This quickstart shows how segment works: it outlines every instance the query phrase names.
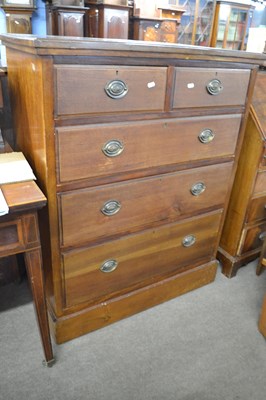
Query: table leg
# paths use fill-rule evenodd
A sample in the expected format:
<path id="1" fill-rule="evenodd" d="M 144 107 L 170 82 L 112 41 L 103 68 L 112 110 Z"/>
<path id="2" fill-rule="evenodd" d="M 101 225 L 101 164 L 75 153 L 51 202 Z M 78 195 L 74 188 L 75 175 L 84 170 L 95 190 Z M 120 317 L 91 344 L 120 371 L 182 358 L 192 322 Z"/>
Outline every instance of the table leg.
<path id="1" fill-rule="evenodd" d="M 25 258 L 25 262 L 33 297 L 36 314 L 43 348 L 45 357 L 44 364 L 47 366 L 52 366 L 54 362 L 53 352 L 51 342 L 49 326 L 47 312 L 45 295 L 44 286 L 44 282 L 42 266 L 42 259 L 41 250 L 42 249 L 38 248 L 33 250 L 27 251 L 24 256 Z"/>

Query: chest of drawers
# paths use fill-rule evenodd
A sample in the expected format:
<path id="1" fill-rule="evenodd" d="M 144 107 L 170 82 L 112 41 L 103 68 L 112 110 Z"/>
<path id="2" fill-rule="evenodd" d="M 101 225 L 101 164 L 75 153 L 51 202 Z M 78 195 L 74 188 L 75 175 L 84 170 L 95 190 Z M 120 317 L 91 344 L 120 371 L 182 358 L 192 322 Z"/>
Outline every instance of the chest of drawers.
<path id="1" fill-rule="evenodd" d="M 48 199 L 48 207 L 41 217 L 41 227 L 50 322 L 57 342 L 61 343 L 209 283 L 215 279 L 217 266 L 216 253 L 238 159 L 249 102 L 258 65 L 264 63 L 264 57 L 232 52 L 125 41 L 92 40 L 88 39 L 42 38 L 6 35 L 1 38 L 7 47 L 8 71 L 18 146 L 28 158 Z"/>
<path id="2" fill-rule="evenodd" d="M 266 72 L 262 70 L 257 74 L 248 120 L 245 131 L 243 143 L 231 197 L 229 204 L 219 247 L 218 257 L 222 264 L 224 274 L 230 277 L 235 276 L 238 269 L 254 259 L 257 258 L 260 253 L 266 233 L 266 147 Z"/>

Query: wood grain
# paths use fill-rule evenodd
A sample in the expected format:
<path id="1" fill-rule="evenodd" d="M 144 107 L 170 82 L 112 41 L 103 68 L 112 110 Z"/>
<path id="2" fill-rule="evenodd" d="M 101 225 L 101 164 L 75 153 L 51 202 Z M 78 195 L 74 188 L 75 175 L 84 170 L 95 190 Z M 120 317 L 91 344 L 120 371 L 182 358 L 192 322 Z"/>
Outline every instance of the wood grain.
<path id="1" fill-rule="evenodd" d="M 28 159 L 48 200 L 48 207 L 41 212 L 41 227 L 47 302 L 56 341 L 62 342 L 140 311 L 210 282 L 214 279 L 216 271 L 215 255 L 239 156 L 256 72 L 259 66 L 265 64 L 265 56 L 247 53 L 155 43 L 144 44 L 139 42 L 55 37 L 15 36 L 0 36 L 7 48 L 10 90 L 18 146 Z M 124 268 L 115 270 L 119 275 L 117 282 L 110 274 L 110 291 L 105 279 L 98 278 L 96 264 L 105 260 L 112 250 L 124 255 Z M 190 219 L 189 232 L 196 230 L 201 246 L 188 254 L 175 240 L 185 233 L 184 227 Z M 105 86 L 109 79 L 125 79 L 128 85 L 128 94 L 120 99 L 110 99 L 105 92 Z M 108 140 L 119 138 L 125 142 L 124 152 L 118 158 L 111 161 L 102 154 L 102 147 Z M 179 89 L 183 84 L 177 72 L 186 68 L 193 81 L 196 75 L 200 77 L 200 89 L 196 88 L 189 97 Z M 216 100 L 206 92 L 206 85 L 213 76 L 225 77 L 225 84 L 221 100 Z M 197 140 L 198 128 L 208 128 L 210 123 L 215 131 L 214 140 L 207 146 Z M 110 218 L 99 211 L 108 200 L 121 201 L 121 210 Z M 193 196 L 190 191 L 192 185 L 203 180 L 207 188 L 200 196 Z M 200 223 L 212 212 L 221 216 L 207 223 Z M 101 302 L 97 296 L 97 286 L 104 294 L 106 302 Z M 175 242 L 179 252 L 179 262 L 175 263 Z M 137 266 L 135 270 L 128 267 L 133 264 Z M 237 229 L 242 226 L 238 220 Z"/>
<path id="2" fill-rule="evenodd" d="M 208 160 L 218 157 L 233 157 L 237 140 L 240 123 L 241 115 L 218 116 L 178 119 L 167 119 L 163 120 L 114 124 L 101 124 L 70 127 L 57 129 L 58 182 L 65 182 L 100 176 L 108 176 L 126 172 L 133 172 L 140 170 L 191 161 Z M 114 139 L 119 140 L 124 150 L 118 157 L 108 157 L 102 152 L 103 145 Z M 213 130 L 214 138 L 210 143 L 202 143 L 199 139 L 200 133 L 207 129 Z"/>
<path id="3" fill-rule="evenodd" d="M 61 242 L 64 247 L 72 246 L 97 240 L 116 236 L 179 220 L 184 217 L 209 210 L 222 208 L 228 192 L 228 185 L 232 169 L 232 163 L 226 163 L 170 174 L 163 175 L 139 180 L 132 180 L 123 183 L 103 186 L 80 191 L 76 191 L 63 194 L 59 197 L 61 214 Z M 117 200 L 121 205 L 121 209 L 115 215 L 107 216 L 100 212 L 104 204 L 111 200 Z M 205 191 L 197 196 L 192 195 L 191 187 L 198 182 L 203 182 L 206 187 Z"/>
<path id="4" fill-rule="evenodd" d="M 186 68 L 176 68 L 176 81 L 174 93 L 173 108 L 178 108 L 210 106 L 240 105 L 245 103 L 250 74 L 249 70 L 231 69 L 216 69 L 206 68 L 202 69 Z M 206 89 L 206 85 L 213 79 L 218 79 L 221 83 L 223 89 L 218 95 L 211 95 Z"/>
<path id="5" fill-rule="evenodd" d="M 265 133 L 263 129 L 266 119 L 266 114 L 264 104 L 266 99 L 265 94 L 266 75 L 264 71 L 259 71 L 256 77 L 255 85 L 246 127 L 244 134 L 244 138 L 233 188 L 228 209 L 222 234 L 220 244 L 218 255 L 224 266 L 223 270 L 226 275 L 230 277 L 235 275 L 238 268 L 257 258 L 262 246 L 262 241 L 258 237 L 265 228 L 264 226 L 266 213 L 265 208 L 265 185 L 266 181 L 265 166 Z"/>
<path id="6" fill-rule="evenodd" d="M 55 67 L 56 90 L 55 107 L 56 115 L 95 114 L 103 113 L 143 112 L 148 110 L 153 111 L 163 111 L 164 107 L 165 97 L 167 69 L 154 67 L 139 67 L 103 66 L 90 66 L 60 65 Z M 105 88 L 108 83 L 117 80 L 122 81 L 128 86 L 128 92 L 124 97 L 113 99 L 106 94 Z"/>
<path id="7" fill-rule="evenodd" d="M 221 211 L 214 214 L 207 215 L 183 221 L 178 224 L 174 224 L 151 230 L 147 230 L 138 234 L 122 237 L 116 241 L 106 242 L 102 245 L 63 254 L 66 298 L 66 307 L 85 302 L 105 301 L 132 288 L 143 287 L 170 273 L 179 273 L 186 265 L 190 267 L 200 259 L 204 262 L 210 261 L 215 250 L 217 234 L 219 230 L 221 218 Z M 100 270 L 101 265 L 108 259 L 115 260 L 119 264 L 113 272 L 105 273 Z M 182 240 L 189 235 L 194 235 L 195 243 L 190 247 L 183 247 Z"/>

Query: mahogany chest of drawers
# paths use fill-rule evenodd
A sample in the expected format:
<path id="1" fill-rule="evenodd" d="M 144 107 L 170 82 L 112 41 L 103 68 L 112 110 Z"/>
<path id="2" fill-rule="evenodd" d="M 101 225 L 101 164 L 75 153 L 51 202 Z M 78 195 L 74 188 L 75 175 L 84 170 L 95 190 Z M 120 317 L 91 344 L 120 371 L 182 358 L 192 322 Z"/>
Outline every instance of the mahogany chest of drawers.
<path id="1" fill-rule="evenodd" d="M 251 92 L 259 64 L 264 63 L 265 57 L 227 51 L 170 45 L 149 44 L 132 41 L 119 41 L 56 37 L 39 38 L 32 36 L 3 35 L 2 39 L 7 48 L 8 72 L 18 146 L 28 158 L 48 199 L 48 207 L 41 217 L 41 227 L 50 322 L 57 342 L 60 343 L 111 323 L 211 282 L 215 279 L 217 267 L 216 254 L 239 154 Z"/>
<path id="2" fill-rule="evenodd" d="M 259 256 L 266 233 L 266 126 L 266 71 L 260 70 L 257 75 L 249 114 L 234 184 L 229 204 L 219 247 L 218 257 L 221 262 L 223 273 L 229 277 L 232 277 L 236 275 L 238 269 Z"/>

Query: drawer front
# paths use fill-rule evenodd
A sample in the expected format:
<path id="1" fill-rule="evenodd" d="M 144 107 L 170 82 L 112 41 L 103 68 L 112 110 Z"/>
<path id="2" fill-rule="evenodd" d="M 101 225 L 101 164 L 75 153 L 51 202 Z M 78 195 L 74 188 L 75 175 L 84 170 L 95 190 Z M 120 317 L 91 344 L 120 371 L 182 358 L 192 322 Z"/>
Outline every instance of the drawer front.
<path id="1" fill-rule="evenodd" d="M 163 67 L 147 67 L 93 66 L 59 65 L 55 67 L 56 92 L 55 99 L 55 114 L 60 115 L 95 114 L 106 113 L 142 112 L 147 111 L 164 111 L 166 88 L 167 68 Z"/>
<path id="2" fill-rule="evenodd" d="M 250 205 L 248 209 L 246 222 L 250 223 L 251 222 L 256 222 L 260 220 L 265 220 L 266 218 L 266 196 L 262 196 L 264 197 L 260 197 L 252 199 Z"/>
<path id="3" fill-rule="evenodd" d="M 243 234 L 244 242 L 242 248 L 239 250 L 241 250 L 238 255 L 240 255 L 253 250 L 260 249 L 263 243 L 263 241 L 266 236 L 266 224 L 265 222 L 263 223 L 258 225 L 254 227 L 248 229 L 244 229 Z"/>
<path id="4" fill-rule="evenodd" d="M 63 266 L 64 270 L 66 306 L 69 307 L 80 303 L 107 298 L 127 289 L 141 287 L 160 276 L 166 275 L 177 271 L 193 263 L 200 261 L 206 262 L 210 261 L 215 252 L 217 237 L 220 225 L 221 213 L 215 213 L 184 221 L 178 224 L 172 224 L 156 229 L 148 230 L 140 234 L 132 235 L 83 250 L 63 254 Z"/>
<path id="5" fill-rule="evenodd" d="M 250 74 L 250 70 L 213 69 L 215 68 L 176 68 L 176 74 L 173 104 L 173 108 L 195 107 L 216 106 L 244 105 L 245 103 Z"/>
<path id="6" fill-rule="evenodd" d="M 233 116 L 219 116 L 195 118 L 191 118 L 133 123 L 90 125 L 79 127 L 57 128 L 57 136 L 58 181 L 63 182 L 133 171 L 190 161 L 200 160 L 232 155 L 234 154 L 241 118 L 240 114 Z"/>
<path id="7" fill-rule="evenodd" d="M 192 169 L 175 173 L 98 187 L 59 195 L 59 206 L 61 210 L 61 245 L 70 246 L 102 238 L 111 237 L 144 229 L 164 223 L 168 223 L 204 210 L 222 208 L 226 198 L 233 162 Z"/>
<path id="8" fill-rule="evenodd" d="M 255 195 L 261 193 L 266 192 L 266 171 L 259 171 L 257 175 L 255 184 L 253 194 Z"/>
<path id="9" fill-rule="evenodd" d="M 22 227 L 22 223 L 21 219 L 17 219 L 7 222 L 1 222 L 0 225 L 0 256 L 2 252 L 3 254 L 8 251 L 10 252 L 23 249 L 24 247 L 23 234 Z"/>

